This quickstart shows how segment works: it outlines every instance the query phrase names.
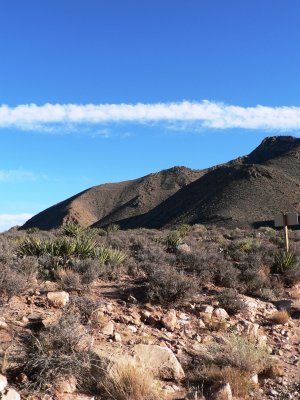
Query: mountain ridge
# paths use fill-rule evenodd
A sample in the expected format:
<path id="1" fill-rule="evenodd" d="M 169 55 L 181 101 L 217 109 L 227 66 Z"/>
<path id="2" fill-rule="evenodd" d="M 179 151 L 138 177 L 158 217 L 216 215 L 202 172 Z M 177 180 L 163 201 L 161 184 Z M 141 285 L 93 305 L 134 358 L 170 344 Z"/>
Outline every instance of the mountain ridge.
<path id="1" fill-rule="evenodd" d="M 141 227 L 154 228 L 171 227 L 180 223 L 213 223 L 219 225 L 248 227 L 266 223 L 280 210 L 298 211 L 300 207 L 300 139 L 290 136 L 275 136 L 266 138 L 250 154 L 203 170 L 193 170 L 186 167 L 175 167 L 128 181 L 94 186 L 39 213 L 23 225 L 24 229 L 35 226 L 44 229 L 56 228 L 71 220 L 84 226 L 101 227 L 117 222 L 123 229 Z"/>

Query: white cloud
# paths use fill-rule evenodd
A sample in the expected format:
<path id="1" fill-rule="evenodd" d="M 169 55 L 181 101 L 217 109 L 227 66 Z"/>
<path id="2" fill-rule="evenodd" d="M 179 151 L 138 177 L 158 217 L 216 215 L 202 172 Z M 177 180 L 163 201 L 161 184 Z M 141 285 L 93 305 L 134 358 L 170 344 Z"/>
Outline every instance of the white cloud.
<path id="1" fill-rule="evenodd" d="M 43 131 L 56 133 L 58 128 L 62 128 L 68 131 L 73 128 L 85 125 L 99 125 L 114 122 L 133 122 L 137 123 L 150 122 L 192 122 L 203 128 L 224 129 L 234 128 L 249 129 L 278 130 L 283 131 L 300 129 L 300 107 L 292 106 L 271 107 L 258 105 L 253 107 L 242 107 L 204 100 L 200 102 L 193 102 L 185 101 L 181 102 L 146 104 L 141 103 L 133 104 L 88 104 L 84 105 L 68 104 L 47 104 L 43 105 L 27 104 L 11 107 L 4 105 L 0 106 L 0 128 L 15 128 L 27 130 Z"/>
<path id="2" fill-rule="evenodd" d="M 22 213 L 20 214 L 0 214 L 0 232 L 6 231 L 7 230 L 12 227 L 17 225 L 21 225 L 33 216 L 33 214 L 26 213 Z"/>
<path id="3" fill-rule="evenodd" d="M 0 183 L 2 182 L 6 182 L 25 181 L 33 181 L 37 179 L 37 177 L 33 172 L 19 169 L 17 170 L 0 170 Z"/>

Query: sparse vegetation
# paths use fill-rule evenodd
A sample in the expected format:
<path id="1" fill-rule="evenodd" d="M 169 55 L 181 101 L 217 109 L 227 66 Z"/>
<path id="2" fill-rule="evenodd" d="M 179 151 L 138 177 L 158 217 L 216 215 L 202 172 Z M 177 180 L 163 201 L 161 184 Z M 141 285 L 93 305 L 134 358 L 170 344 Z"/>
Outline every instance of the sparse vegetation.
<path id="1" fill-rule="evenodd" d="M 287 311 L 283 310 L 284 311 L 277 311 L 273 313 L 270 317 L 270 321 L 275 324 L 283 324 L 287 323 L 290 317 L 289 313 Z"/>
<path id="2" fill-rule="evenodd" d="M 103 390 L 106 397 L 112 400 L 158 400 L 162 399 L 159 393 L 159 389 L 158 382 L 155 381 L 150 370 L 146 370 L 142 367 L 131 362 L 131 363 L 120 362 L 111 368 L 106 375 L 102 384 Z"/>
<path id="3" fill-rule="evenodd" d="M 147 295 L 148 301 L 161 304 L 175 304 L 191 298 L 196 294 L 199 287 L 195 278 L 186 275 L 182 272 L 179 272 L 174 268 L 168 265 L 155 268 L 149 275 Z"/>
<path id="4" fill-rule="evenodd" d="M 91 338 L 86 330 L 73 315 L 64 315 L 57 323 L 35 334 L 31 334 L 27 335 L 22 338 L 23 351 L 15 355 L 15 360 L 29 378 L 29 387 L 41 391 L 45 391 L 51 389 L 54 381 L 61 377 L 65 377 L 74 376 L 77 380 L 79 386 L 85 385 L 90 379 L 90 371 L 94 363 L 93 357 L 90 351 Z"/>

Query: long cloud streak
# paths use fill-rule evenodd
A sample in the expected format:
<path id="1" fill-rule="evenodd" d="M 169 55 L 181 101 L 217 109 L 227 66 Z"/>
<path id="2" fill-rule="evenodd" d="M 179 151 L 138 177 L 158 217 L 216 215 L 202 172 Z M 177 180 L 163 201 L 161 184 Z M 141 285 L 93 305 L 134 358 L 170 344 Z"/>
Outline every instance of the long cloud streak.
<path id="1" fill-rule="evenodd" d="M 203 128 L 224 129 L 234 128 L 249 129 L 279 130 L 283 131 L 300 129 L 300 107 L 289 106 L 275 107 L 270 107 L 258 105 L 254 107 L 243 107 L 207 101 L 197 102 L 182 101 L 177 103 L 135 104 L 88 104 L 84 105 L 68 104 L 47 104 L 43 105 L 29 104 L 12 107 L 5 105 L 0 106 L 0 128 L 13 128 L 29 130 L 49 129 L 53 126 L 69 127 L 84 125 L 93 125 L 116 122 L 130 122 L 134 123 L 153 122 L 192 122 Z"/>

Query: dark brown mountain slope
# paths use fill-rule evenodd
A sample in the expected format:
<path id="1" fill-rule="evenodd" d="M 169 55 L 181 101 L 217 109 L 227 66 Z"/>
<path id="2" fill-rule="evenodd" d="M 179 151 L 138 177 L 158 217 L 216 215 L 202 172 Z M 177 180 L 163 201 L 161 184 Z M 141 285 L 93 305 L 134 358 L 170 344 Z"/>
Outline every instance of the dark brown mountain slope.
<path id="1" fill-rule="evenodd" d="M 145 213 L 155 207 L 177 191 L 201 176 L 204 172 L 183 167 L 175 167 L 156 173 L 150 174 L 144 177 L 138 179 L 117 183 L 112 183 L 96 186 L 82 192 L 39 213 L 25 223 L 22 228 L 26 229 L 32 227 L 36 227 L 47 230 L 58 227 L 70 220 L 77 222 L 83 226 L 90 226 L 99 220 L 102 226 L 122 219 Z"/>
<path id="2" fill-rule="evenodd" d="M 274 215 L 281 210 L 292 211 L 300 211 L 300 139 L 279 136 L 265 139 L 251 154 L 210 170 L 201 177 L 189 185 L 183 188 L 148 213 L 118 222 L 123 228 L 131 228 L 140 226 L 158 228 L 165 226 L 171 226 L 181 223 L 212 223 L 230 226 L 246 226 L 263 224 L 273 219 Z"/>

